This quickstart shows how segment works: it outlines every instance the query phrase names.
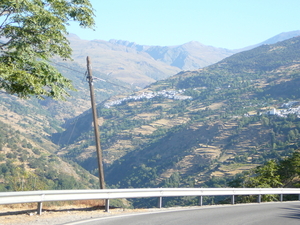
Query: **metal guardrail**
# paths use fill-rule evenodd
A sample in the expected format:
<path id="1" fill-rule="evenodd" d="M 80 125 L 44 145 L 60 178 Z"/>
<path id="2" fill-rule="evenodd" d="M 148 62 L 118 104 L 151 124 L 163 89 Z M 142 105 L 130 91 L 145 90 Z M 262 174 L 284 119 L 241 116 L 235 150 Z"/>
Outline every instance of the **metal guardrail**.
<path id="1" fill-rule="evenodd" d="M 231 196 L 231 203 L 234 204 L 234 197 L 240 195 L 257 195 L 259 203 L 261 200 L 261 195 L 272 194 L 276 194 L 280 195 L 280 200 L 283 201 L 283 195 L 292 194 L 299 195 L 299 201 L 300 199 L 300 189 L 296 188 L 151 188 L 147 189 L 103 189 L 81 190 L 49 190 L 33 191 L 11 192 L 0 192 L 0 204 L 8 204 L 29 203 L 38 202 L 38 214 L 42 213 L 42 202 L 61 201 L 86 200 L 106 199 L 106 211 L 109 211 L 109 199 L 136 198 L 155 197 L 159 198 L 159 207 L 162 208 L 162 197 L 168 197 L 193 196 L 199 196 L 199 205 L 202 205 L 202 196 Z"/>

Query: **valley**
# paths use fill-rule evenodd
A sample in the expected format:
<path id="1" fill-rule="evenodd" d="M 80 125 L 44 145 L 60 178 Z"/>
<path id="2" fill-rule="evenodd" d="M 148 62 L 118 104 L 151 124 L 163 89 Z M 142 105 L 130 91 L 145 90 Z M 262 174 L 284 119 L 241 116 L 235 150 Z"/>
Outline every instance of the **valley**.
<path id="1" fill-rule="evenodd" d="M 95 85 L 101 145 L 103 151 L 106 182 L 109 188 L 185 187 L 212 187 L 228 186 L 228 182 L 236 176 L 257 166 L 262 165 L 271 159 L 278 160 L 289 156 L 299 148 L 300 132 L 299 104 L 300 98 L 300 40 L 299 36 L 280 42 L 262 45 L 253 49 L 236 53 L 225 51 L 228 56 L 223 56 L 209 65 L 182 71 L 171 59 L 167 59 L 163 53 L 185 48 L 197 50 L 198 43 L 189 43 L 179 48 L 160 48 L 113 40 L 107 43 L 103 41 L 85 41 L 81 47 L 79 38 L 72 36 L 71 41 L 74 48 L 75 62 L 63 62 L 53 61 L 64 76 L 71 78 L 77 91 L 71 92 L 71 97 L 65 102 L 60 102 L 50 99 L 41 100 L 37 99 L 21 100 L 16 97 L 2 93 L 0 97 L 1 103 L 1 140 L 0 164 L 1 168 L 0 187 L 2 191 L 25 190 L 38 188 L 97 188 L 97 164 L 91 112 L 85 73 L 84 60 L 79 64 L 79 55 L 89 54 L 89 50 L 106 47 L 108 52 L 128 54 L 141 55 L 140 59 L 153 61 L 154 54 L 160 65 L 167 62 L 170 74 L 163 70 L 156 71 L 165 75 L 154 78 L 153 74 L 146 79 L 141 78 L 125 77 L 126 66 L 115 75 L 98 63 L 104 61 L 102 53 L 94 57 L 94 76 L 108 82 L 95 81 Z M 146 76 L 132 70 L 128 73 Z M 106 67 L 122 68 L 117 64 Z"/>

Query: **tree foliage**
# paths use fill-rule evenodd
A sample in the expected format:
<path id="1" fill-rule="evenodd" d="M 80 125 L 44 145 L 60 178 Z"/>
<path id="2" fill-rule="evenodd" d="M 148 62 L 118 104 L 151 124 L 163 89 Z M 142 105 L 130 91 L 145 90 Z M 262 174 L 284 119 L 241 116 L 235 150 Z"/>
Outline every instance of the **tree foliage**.
<path id="1" fill-rule="evenodd" d="M 229 183 L 230 186 L 235 187 L 269 187 L 273 188 L 280 187 L 299 187 L 300 165 L 300 150 L 296 151 L 290 156 L 278 161 L 272 160 L 267 161 L 264 165 L 257 167 L 248 173 L 245 173 L 236 177 L 236 178 Z"/>
<path id="2" fill-rule="evenodd" d="M 93 10 L 89 0 L 2 0 L 0 4 L 0 35 L 1 39 L 0 46 L 0 88 L 11 94 L 16 94 L 21 97 L 35 96 L 40 97 L 52 97 L 56 99 L 63 99 L 67 95 L 67 90 L 73 90 L 72 82 L 61 75 L 54 67 L 49 64 L 48 60 L 54 56 L 58 56 L 64 59 L 70 59 L 71 55 L 71 49 L 68 41 L 66 37 L 67 33 L 67 27 L 70 21 L 77 21 L 82 28 L 93 28 L 94 24 L 93 15 Z"/>

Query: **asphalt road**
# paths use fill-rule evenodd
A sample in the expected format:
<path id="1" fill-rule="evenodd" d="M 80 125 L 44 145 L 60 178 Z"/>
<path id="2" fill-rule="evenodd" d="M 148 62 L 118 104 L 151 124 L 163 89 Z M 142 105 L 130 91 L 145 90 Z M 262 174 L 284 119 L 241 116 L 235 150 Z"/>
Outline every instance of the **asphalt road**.
<path id="1" fill-rule="evenodd" d="M 270 225 L 300 225 L 300 201 L 295 202 L 287 202 L 251 204 L 219 206 L 199 207 L 186 210 L 187 209 L 172 211 L 164 210 L 156 212 L 130 215 L 113 216 L 109 217 L 94 219 L 78 222 L 69 223 L 69 225 L 228 225 Z"/>

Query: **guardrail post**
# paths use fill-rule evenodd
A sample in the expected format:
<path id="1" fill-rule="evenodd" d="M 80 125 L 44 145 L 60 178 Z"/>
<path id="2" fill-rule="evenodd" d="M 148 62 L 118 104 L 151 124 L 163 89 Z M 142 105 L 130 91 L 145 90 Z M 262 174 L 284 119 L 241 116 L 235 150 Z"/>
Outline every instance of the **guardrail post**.
<path id="1" fill-rule="evenodd" d="M 235 204 L 235 197 L 236 196 L 232 195 L 231 200 L 231 204 Z"/>
<path id="2" fill-rule="evenodd" d="M 162 197 L 158 197 L 158 208 L 162 208 Z"/>
<path id="3" fill-rule="evenodd" d="M 43 214 L 42 213 L 42 205 L 43 203 L 42 202 L 38 202 L 37 213 L 39 215 Z"/>
<path id="4" fill-rule="evenodd" d="M 300 201 L 300 193 L 298 196 L 298 200 Z"/>
<path id="5" fill-rule="evenodd" d="M 257 202 L 260 203 L 261 203 L 261 199 L 262 197 L 260 193 L 258 196 Z"/>
<path id="6" fill-rule="evenodd" d="M 199 196 L 199 198 L 198 205 L 201 206 L 203 205 L 203 196 Z"/>
<path id="7" fill-rule="evenodd" d="M 105 212 L 108 212 L 109 214 L 109 199 L 106 199 L 105 202 Z"/>
<path id="8" fill-rule="evenodd" d="M 280 194 L 280 200 L 282 203 L 283 199 L 283 194 Z"/>

